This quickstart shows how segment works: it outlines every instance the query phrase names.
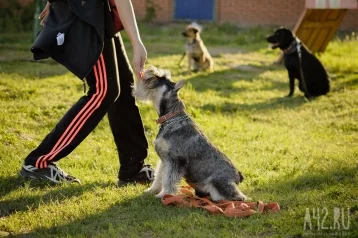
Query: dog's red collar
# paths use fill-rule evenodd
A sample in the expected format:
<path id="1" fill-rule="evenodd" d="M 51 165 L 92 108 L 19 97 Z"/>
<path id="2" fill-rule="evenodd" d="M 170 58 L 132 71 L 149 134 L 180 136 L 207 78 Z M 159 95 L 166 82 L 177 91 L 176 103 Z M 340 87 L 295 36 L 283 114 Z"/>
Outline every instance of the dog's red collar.
<path id="1" fill-rule="evenodd" d="M 177 110 L 179 111 L 175 111 L 167 114 L 163 116 L 162 116 L 156 120 L 157 124 L 161 124 L 168 120 L 173 118 L 177 115 L 185 111 L 183 110 Z"/>

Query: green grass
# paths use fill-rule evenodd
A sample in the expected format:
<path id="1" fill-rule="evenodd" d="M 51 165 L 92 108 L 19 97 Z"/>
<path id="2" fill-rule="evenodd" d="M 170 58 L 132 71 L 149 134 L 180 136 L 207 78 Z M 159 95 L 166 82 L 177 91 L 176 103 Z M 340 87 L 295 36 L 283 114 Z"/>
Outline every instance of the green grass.
<path id="1" fill-rule="evenodd" d="M 227 154 L 246 177 L 240 186 L 241 190 L 254 200 L 277 201 L 282 208 L 278 214 L 255 215 L 244 219 L 234 219 L 210 215 L 203 210 L 165 207 L 155 197 L 143 194 L 144 186 L 130 186 L 120 189 L 116 188 L 116 178 L 119 165 L 116 151 L 106 117 L 89 137 L 67 158 L 60 161 L 60 166 L 82 180 L 82 185 L 66 185 L 52 186 L 20 178 L 17 173 L 26 155 L 33 150 L 71 105 L 83 94 L 81 81 L 77 79 L 64 68 L 51 60 L 32 62 L 29 50 L 31 33 L 11 34 L 0 35 L 0 236 L 31 237 L 255 237 L 267 236 L 288 237 L 343 235 L 358 237 L 358 161 L 358 40 L 352 35 L 347 39 L 337 37 L 329 46 L 325 53 L 318 55 L 326 67 L 332 79 L 332 92 L 307 103 L 297 89 L 293 98 L 284 98 L 288 91 L 287 73 L 283 66 L 271 64 L 278 58 L 278 51 L 269 50 L 263 38 L 273 30 L 268 28 L 238 29 L 228 25 L 220 26 L 206 25 L 202 36 L 216 63 L 214 73 L 188 74 L 176 65 L 183 51 L 183 40 L 180 34 L 183 24 L 164 26 L 141 24 L 141 33 L 149 55 L 147 65 L 151 64 L 171 70 L 174 80 L 185 79 L 187 83 L 180 93 L 188 112 L 214 144 Z M 158 129 L 154 121 L 157 116 L 151 104 L 139 104 L 150 146 L 148 162 L 155 165 L 158 159 L 152 144 Z M 350 229 L 318 229 L 323 225 L 329 228 L 334 222 L 333 211 L 335 207 L 345 210 L 345 223 L 349 209 Z M 313 230 L 304 230 L 306 210 L 311 215 Z M 320 227 L 312 216 L 320 208 Z M 131 54 L 128 39 L 124 39 L 131 59 Z"/>

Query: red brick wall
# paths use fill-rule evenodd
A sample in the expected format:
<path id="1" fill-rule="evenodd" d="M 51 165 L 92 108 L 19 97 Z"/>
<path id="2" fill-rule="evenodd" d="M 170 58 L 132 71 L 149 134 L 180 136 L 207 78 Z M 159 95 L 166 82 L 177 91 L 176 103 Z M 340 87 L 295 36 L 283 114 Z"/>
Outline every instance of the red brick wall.
<path id="1" fill-rule="evenodd" d="M 289 27 L 294 26 L 305 6 L 305 0 L 230 0 L 217 0 L 216 21 L 220 23 L 227 22 L 241 26 L 273 25 L 281 25 Z M 342 29 L 358 30 L 358 9 L 354 9 L 348 11 L 340 27 Z"/>
<path id="2" fill-rule="evenodd" d="M 174 1 L 170 0 L 152 0 L 156 7 L 156 14 L 157 18 L 156 20 L 160 22 L 166 22 L 171 21 L 174 15 L 173 10 L 173 5 Z"/>
<path id="3" fill-rule="evenodd" d="M 347 13 L 343 20 L 342 25 L 341 23 L 340 29 L 347 30 L 353 30 L 358 31 L 358 9 L 349 9 Z"/>
<path id="4" fill-rule="evenodd" d="M 242 26 L 271 25 L 279 25 L 284 24 L 293 25 L 297 20 L 304 7 L 305 2 L 298 0 L 229 0 L 217 0 L 217 17 L 216 21 L 220 23 L 228 22 Z"/>
<path id="5" fill-rule="evenodd" d="M 215 21 L 219 23 L 224 23 L 226 22 L 240 26 L 274 25 L 281 25 L 291 27 L 295 24 L 303 10 L 305 4 L 305 0 L 216 0 L 216 17 Z M 175 0 L 132 0 L 133 5 L 137 19 L 141 20 L 145 19 L 147 12 L 147 2 L 151 1 L 154 5 L 156 10 L 156 17 L 155 21 L 160 22 L 169 22 L 173 20 L 174 14 L 174 6 Z M 343 30 L 358 30 L 358 9 L 350 9 L 347 13 L 340 27 Z M 15 0 L 24 6 L 34 1 L 35 0 Z M 1 2 L 0 6 L 5 8 L 7 4 L 7 0 L 0 0 Z"/>
<path id="6" fill-rule="evenodd" d="M 277 25 L 281 25 L 289 27 L 293 27 L 301 14 L 305 6 L 305 0 L 216 0 L 216 17 L 215 21 L 219 23 L 224 23 L 226 22 L 240 26 Z M 173 20 L 174 14 L 173 10 L 174 8 L 175 0 L 132 0 L 138 19 L 144 19 L 146 14 L 146 7 L 144 2 L 151 1 L 155 4 L 157 17 L 154 21 L 161 22 L 169 22 Z M 353 10 L 349 10 L 343 21 L 340 29 L 358 30 L 358 9 Z"/>
<path id="7" fill-rule="evenodd" d="M 132 2 L 135 12 L 137 19 L 143 20 L 146 17 L 147 7 L 150 3 L 149 2 L 147 6 L 147 2 L 152 1 L 150 2 L 154 5 L 156 12 L 156 17 L 155 21 L 160 22 L 168 22 L 172 20 L 173 12 L 173 0 L 132 0 Z"/>
<path id="8" fill-rule="evenodd" d="M 20 6 L 24 7 L 30 4 L 36 0 L 15 0 Z M 9 0 L 0 0 L 0 9 L 3 8 L 7 8 L 9 5 Z"/>
<path id="9" fill-rule="evenodd" d="M 146 15 L 146 1 L 144 0 L 132 0 L 132 2 L 135 13 L 137 19 L 144 19 Z"/>

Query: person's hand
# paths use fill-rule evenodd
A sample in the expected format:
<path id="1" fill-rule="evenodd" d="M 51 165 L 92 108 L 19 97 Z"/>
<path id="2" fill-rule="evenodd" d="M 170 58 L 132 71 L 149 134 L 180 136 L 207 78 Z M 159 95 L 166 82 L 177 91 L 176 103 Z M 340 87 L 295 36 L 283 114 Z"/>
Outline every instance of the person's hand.
<path id="1" fill-rule="evenodd" d="M 144 69 L 144 65 L 147 58 L 147 52 L 142 42 L 139 42 L 133 45 L 133 65 L 134 71 L 138 79 L 143 79 L 144 75 L 143 71 Z"/>
<path id="2" fill-rule="evenodd" d="M 38 18 L 41 19 L 42 19 L 40 23 L 43 27 L 44 23 L 44 21 L 45 21 L 49 13 L 50 9 L 50 4 L 48 1 L 45 7 L 41 13 L 40 14 Z"/>

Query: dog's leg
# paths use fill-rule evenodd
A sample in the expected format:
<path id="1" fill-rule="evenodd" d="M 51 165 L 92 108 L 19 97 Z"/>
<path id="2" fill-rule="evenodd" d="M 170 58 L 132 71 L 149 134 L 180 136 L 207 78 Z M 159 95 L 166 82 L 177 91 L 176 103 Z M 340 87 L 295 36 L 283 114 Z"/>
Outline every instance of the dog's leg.
<path id="1" fill-rule="evenodd" d="M 192 59 L 191 58 L 188 54 L 187 56 L 188 60 L 188 72 L 190 75 L 191 71 Z"/>
<path id="2" fill-rule="evenodd" d="M 197 62 L 198 66 L 198 71 L 199 71 L 201 72 L 206 70 L 208 66 L 206 63 L 206 61 L 205 54 L 203 54 L 200 58 L 198 64 Z"/>
<path id="3" fill-rule="evenodd" d="M 294 93 L 295 85 L 295 79 L 294 75 L 291 75 L 293 74 L 289 72 L 289 85 L 290 91 L 288 95 L 287 96 L 287 97 L 291 97 Z"/>
<path id="4" fill-rule="evenodd" d="M 225 197 L 219 193 L 219 192 L 215 186 L 211 183 L 210 183 L 205 186 L 205 190 L 210 194 L 211 200 L 215 201 L 226 200 L 226 197 Z"/>
<path id="5" fill-rule="evenodd" d="M 220 180 L 216 180 L 218 181 L 212 181 L 212 186 L 216 189 L 213 189 L 214 193 L 212 194 L 211 190 L 210 193 L 211 197 L 213 201 L 221 200 L 232 200 L 243 201 L 247 200 L 247 197 L 240 191 L 239 190 L 237 186 L 234 182 L 227 182 Z"/>
<path id="6" fill-rule="evenodd" d="M 209 59 L 207 59 L 205 54 L 203 54 L 203 57 L 202 55 L 199 65 L 200 63 L 200 71 L 205 71 L 208 67 L 209 65 L 207 61 Z"/>
<path id="7" fill-rule="evenodd" d="M 206 197 L 210 196 L 210 193 L 209 193 L 202 188 L 201 186 L 197 185 L 195 187 L 195 195 L 199 197 Z"/>
<path id="8" fill-rule="evenodd" d="M 181 69 L 181 63 L 184 58 L 186 54 L 186 52 L 184 52 L 181 58 L 178 63 L 179 68 Z"/>
<path id="9" fill-rule="evenodd" d="M 156 170 L 153 183 L 152 184 L 149 188 L 144 191 L 144 192 L 149 193 L 155 194 L 160 192 L 162 188 L 162 177 L 164 164 L 163 164 L 160 159 L 157 164 Z"/>
<path id="10" fill-rule="evenodd" d="M 210 58 L 209 61 L 209 71 L 212 72 L 214 71 L 214 62 L 212 58 Z"/>
<path id="11" fill-rule="evenodd" d="M 180 180 L 183 176 L 180 171 L 179 169 L 179 165 L 171 160 L 169 158 L 169 160 L 164 167 L 164 168 L 162 172 L 162 191 L 157 195 L 156 196 L 157 198 L 161 198 L 166 194 L 176 194 L 177 190 L 176 184 L 177 185 L 178 184 Z"/>

